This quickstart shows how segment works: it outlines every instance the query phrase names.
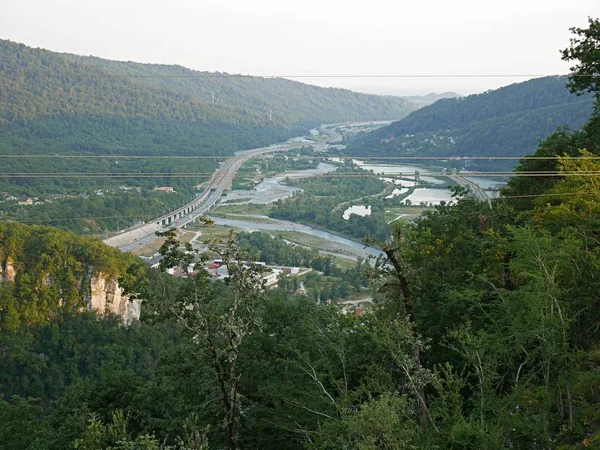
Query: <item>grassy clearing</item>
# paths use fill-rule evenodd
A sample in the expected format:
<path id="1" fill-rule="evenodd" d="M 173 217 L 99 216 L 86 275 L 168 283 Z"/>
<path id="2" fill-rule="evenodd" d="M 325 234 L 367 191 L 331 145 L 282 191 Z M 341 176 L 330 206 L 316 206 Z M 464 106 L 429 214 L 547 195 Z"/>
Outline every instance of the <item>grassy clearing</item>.
<path id="1" fill-rule="evenodd" d="M 159 249 L 165 241 L 165 238 L 157 238 L 157 239 L 145 245 L 138 247 L 131 251 L 131 254 L 138 256 L 151 256 L 158 252 Z"/>
<path id="2" fill-rule="evenodd" d="M 309 234 L 293 231 L 276 231 L 272 233 L 274 234 L 302 246 L 321 249 L 324 250 L 333 250 L 327 247 L 331 247 L 336 246 L 330 242 L 326 240 Z"/>
<path id="3" fill-rule="evenodd" d="M 252 223 L 269 224 L 275 224 L 278 222 L 274 219 L 270 219 L 265 217 L 260 217 L 248 216 L 241 214 L 235 214 L 233 215 L 225 213 L 221 213 L 217 212 L 218 213 L 211 214 L 215 217 L 228 219 L 241 220 Z"/>
<path id="4" fill-rule="evenodd" d="M 320 250 L 330 251 L 346 255 L 352 256 L 356 256 L 345 247 L 341 247 L 339 244 L 305 233 L 294 231 L 275 231 L 270 233 L 281 237 L 299 245 Z"/>
<path id="5" fill-rule="evenodd" d="M 205 228 L 201 228 L 202 234 L 199 240 L 202 241 L 210 239 L 223 239 L 227 237 L 232 229 L 232 227 L 228 227 L 213 225 Z M 234 232 L 238 232 L 239 230 L 233 228 Z"/>
<path id="6" fill-rule="evenodd" d="M 237 177 L 233 179 L 231 189 L 234 190 L 250 190 L 254 189 L 255 183 L 253 180 L 246 177 Z"/>
<path id="7" fill-rule="evenodd" d="M 179 232 L 179 238 L 180 242 L 185 243 L 187 243 L 191 241 L 195 235 L 196 234 L 196 230 L 184 229 L 180 229 Z"/>
<path id="8" fill-rule="evenodd" d="M 248 201 L 253 200 L 249 197 L 245 198 L 233 199 L 229 199 L 227 200 L 227 204 L 232 204 L 248 202 Z"/>
<path id="9" fill-rule="evenodd" d="M 339 257 L 337 257 L 332 255 L 328 255 L 333 258 L 335 265 L 341 269 L 341 270 L 346 271 L 355 267 L 356 266 L 356 262 L 354 261 Z"/>
<path id="10" fill-rule="evenodd" d="M 421 215 L 425 211 L 432 209 L 433 208 L 425 208 L 418 206 L 385 206 L 385 217 L 388 222 L 395 220 L 400 215 L 409 215 L 396 220 L 399 222 L 403 222 L 407 223 L 413 220 Z"/>

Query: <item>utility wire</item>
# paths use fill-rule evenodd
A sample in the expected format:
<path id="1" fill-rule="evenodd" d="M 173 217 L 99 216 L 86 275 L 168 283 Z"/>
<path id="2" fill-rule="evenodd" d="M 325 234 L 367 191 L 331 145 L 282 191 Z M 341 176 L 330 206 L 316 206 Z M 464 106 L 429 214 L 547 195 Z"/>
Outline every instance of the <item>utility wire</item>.
<path id="1" fill-rule="evenodd" d="M 262 155 L 251 157 L 254 159 L 296 159 L 319 160 L 331 160 L 335 159 L 346 160 L 350 159 L 361 160 L 439 160 L 443 161 L 464 160 L 522 160 L 558 160 L 566 156 L 459 156 L 455 155 L 445 156 L 376 156 L 370 155 L 326 156 L 314 156 L 306 155 L 294 156 L 291 151 L 288 155 Z M 221 159 L 227 160 L 235 157 L 231 155 L 227 156 L 203 156 L 153 155 L 83 155 L 15 154 L 0 154 L 0 158 L 14 159 L 56 158 L 57 159 L 106 159 L 208 159 L 210 160 Z M 573 157 L 567 156 L 567 158 L 577 160 L 599 160 L 600 156 L 581 156 Z"/>
<path id="2" fill-rule="evenodd" d="M 448 177 L 457 176 L 462 178 L 475 177 L 535 177 L 564 176 L 600 176 L 600 171 L 567 171 L 563 172 L 557 171 L 515 172 L 510 171 L 504 172 L 462 172 L 458 173 L 448 172 L 418 172 L 418 175 L 413 172 L 375 173 L 369 172 L 365 173 L 359 172 L 332 172 L 320 174 L 313 174 L 312 177 L 323 178 L 374 178 L 378 177 L 389 178 L 414 178 L 415 176 L 424 177 Z M 113 178 L 153 178 L 157 177 L 170 178 L 209 178 L 213 176 L 215 172 L 197 173 L 174 173 L 170 172 L 162 173 L 79 173 L 57 172 L 55 173 L 0 173 L 0 178 Z"/>
<path id="3" fill-rule="evenodd" d="M 429 74 L 425 73 L 405 74 L 299 74 L 295 75 L 291 74 L 260 74 L 256 75 L 242 74 L 212 73 L 183 74 L 179 75 L 171 74 L 105 74 L 101 75 L 97 74 L 92 75 L 80 74 L 62 74 L 43 72 L 33 72 L 37 75 L 43 75 L 47 77 L 58 78 L 141 78 L 182 78 L 180 79 L 195 78 L 299 78 L 303 79 L 334 78 L 378 78 L 383 79 L 396 78 L 400 79 L 415 78 L 530 78 L 553 77 L 559 78 L 566 77 L 598 77 L 598 74 L 545 74 L 535 73 L 503 74 L 495 73 L 491 74 L 481 73 Z M 26 76 L 32 73 L 25 72 Z"/>
<path id="4" fill-rule="evenodd" d="M 318 160 L 330 160 L 334 159 L 347 160 L 352 159 L 361 161 L 364 160 L 406 160 L 410 161 L 419 160 L 444 161 L 468 161 L 475 160 L 479 161 L 530 160 L 558 160 L 566 157 L 565 156 L 458 156 L 454 155 L 446 156 L 369 156 L 358 155 L 338 156 L 311 156 L 307 155 L 293 156 L 291 152 L 287 155 L 269 156 L 262 155 L 253 157 L 253 159 L 295 159 Z M 234 156 L 204 156 L 134 155 L 76 155 L 20 154 L 16 155 L 4 154 L 0 154 L 0 158 L 11 159 L 121 159 L 160 159 L 177 160 L 179 159 L 190 160 L 196 159 L 201 160 L 228 160 Z M 578 156 L 576 157 L 567 157 L 570 160 L 600 160 L 600 156 Z"/>
<path id="5" fill-rule="evenodd" d="M 588 191 L 586 192 L 579 192 L 557 193 L 530 194 L 515 195 L 509 196 L 503 196 L 496 198 L 492 198 L 491 200 L 513 199 L 524 198 L 554 197 L 568 196 L 585 195 L 594 195 L 592 194 L 598 195 L 598 192 Z"/>

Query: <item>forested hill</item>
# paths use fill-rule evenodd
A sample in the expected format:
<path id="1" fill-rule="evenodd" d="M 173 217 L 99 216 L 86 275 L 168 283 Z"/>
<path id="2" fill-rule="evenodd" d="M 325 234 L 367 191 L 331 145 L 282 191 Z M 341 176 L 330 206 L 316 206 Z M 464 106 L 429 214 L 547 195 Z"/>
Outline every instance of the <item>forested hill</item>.
<path id="1" fill-rule="evenodd" d="M 131 214 L 161 211 L 183 201 L 204 178 L 184 178 L 167 175 L 180 172 L 213 173 L 218 160 L 168 160 L 165 156 L 201 156 L 228 157 L 236 151 L 260 147 L 308 132 L 308 127 L 325 122 L 401 118 L 419 106 L 402 98 L 360 94 L 340 89 L 326 89 L 286 80 L 198 72 L 176 66 L 116 62 L 37 49 L 0 39 L 0 155 L 8 155 L 0 172 L 0 192 L 6 197 L 31 196 L 50 202 L 43 208 L 53 208 L 43 220 L 65 218 L 61 211 L 83 210 L 81 205 L 75 206 L 74 202 L 84 202 L 87 216 L 119 217 L 126 210 Z M 0 199 L 0 214 L 15 220 L 38 219 L 42 207 L 21 209 Z M 106 173 L 112 176 L 92 178 L 6 176 L 10 173 L 42 173 L 61 174 L 66 173 Z M 152 189 L 157 186 L 172 186 L 179 194 L 152 199 Z M 167 176 L 118 178 L 113 174 L 120 173 L 161 173 Z M 145 160 L 121 159 L 117 162 L 111 155 L 162 157 Z M 105 159 L 63 159 L 59 157 L 74 156 L 107 156 Z M 117 188 L 124 185 L 141 191 L 117 192 Z M 89 227 L 81 223 L 70 228 L 80 231 Z M 98 191 L 102 190 L 93 202 L 86 197 Z M 34 158 L 35 155 L 58 155 L 56 158 Z M 108 226 L 124 226 L 113 221 Z M 70 197 L 61 200 L 56 195 Z"/>
<path id="2" fill-rule="evenodd" d="M 243 123 L 263 126 L 272 124 L 287 127 L 298 124 L 360 120 L 401 118 L 417 106 L 402 98 L 361 94 L 341 89 L 327 89 L 287 80 L 193 71 L 180 66 L 172 66 L 111 61 L 92 57 L 82 57 L 34 48 L 0 39 L 0 116 L 3 122 L 21 119 L 27 120 L 55 114 L 103 114 L 201 122 L 218 121 L 228 123 Z M 272 110 L 272 123 L 268 118 Z"/>
<path id="3" fill-rule="evenodd" d="M 364 154 L 447 156 L 451 155 L 474 156 L 521 156 L 534 151 L 539 143 L 559 127 L 563 126 L 579 130 L 589 118 L 593 105 L 593 98 L 590 94 L 579 97 L 570 93 L 566 86 L 567 77 L 544 77 L 523 82 L 480 94 L 460 98 L 444 99 L 412 113 L 405 118 L 365 136 L 360 136 L 348 145 L 349 151 Z"/>
<path id="4" fill-rule="evenodd" d="M 498 89 L 464 97 L 441 99 L 430 106 L 419 111 L 414 112 L 404 119 L 392 125 L 397 133 L 415 133 L 462 128 L 469 125 L 473 122 L 500 117 L 515 113 L 534 110 L 551 106 L 560 106 L 577 102 L 583 99 L 570 93 L 566 86 L 567 77 L 545 77 L 511 85 Z M 593 96 L 587 96 L 582 100 L 587 100 L 591 105 Z"/>
<path id="5" fill-rule="evenodd" d="M 324 88 L 280 78 L 267 78 L 217 72 L 205 72 L 192 70 L 176 65 L 147 64 L 107 60 L 95 57 L 84 57 L 72 55 L 64 55 L 74 62 L 93 66 L 117 75 L 132 77 L 148 86 L 175 91 L 184 95 L 188 95 L 210 104 L 237 107 L 255 111 L 262 117 L 268 117 L 268 112 L 272 111 L 272 119 L 278 123 L 295 124 L 345 122 L 343 121 L 401 118 L 420 107 L 419 103 L 401 97 L 364 94 L 338 88 Z"/>

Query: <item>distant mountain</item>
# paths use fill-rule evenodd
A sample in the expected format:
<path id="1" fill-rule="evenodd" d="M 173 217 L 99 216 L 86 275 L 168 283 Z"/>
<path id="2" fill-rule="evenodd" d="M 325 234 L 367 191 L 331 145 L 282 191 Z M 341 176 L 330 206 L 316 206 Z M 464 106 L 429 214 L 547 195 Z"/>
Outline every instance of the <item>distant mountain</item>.
<path id="1" fill-rule="evenodd" d="M 414 103 L 425 105 L 429 105 L 434 103 L 441 99 L 447 99 L 463 97 L 459 94 L 454 92 L 445 92 L 439 94 L 435 93 L 431 93 L 421 96 L 416 95 L 414 96 L 404 96 L 405 99 Z"/>
<path id="2" fill-rule="evenodd" d="M 521 156 L 535 151 L 539 142 L 562 126 L 578 130 L 588 121 L 593 107 L 593 95 L 575 96 L 566 89 L 566 77 L 544 77 L 512 85 L 480 94 L 450 99 L 443 99 L 412 113 L 404 119 L 365 135 L 359 135 L 347 145 L 346 153 L 354 155 L 409 156 Z M 519 161 L 515 160 L 509 163 L 514 166 Z"/>
<path id="3" fill-rule="evenodd" d="M 32 48 L 5 40 L 0 40 L 0 117 L 3 123 L 69 114 L 99 114 L 113 116 L 204 122 L 244 123 L 259 126 L 289 127 L 316 123 L 400 118 L 418 107 L 411 102 L 398 97 L 359 94 L 348 90 L 318 87 L 284 79 L 275 79 L 195 71 L 178 66 L 111 61 L 93 57 L 84 57 Z"/>

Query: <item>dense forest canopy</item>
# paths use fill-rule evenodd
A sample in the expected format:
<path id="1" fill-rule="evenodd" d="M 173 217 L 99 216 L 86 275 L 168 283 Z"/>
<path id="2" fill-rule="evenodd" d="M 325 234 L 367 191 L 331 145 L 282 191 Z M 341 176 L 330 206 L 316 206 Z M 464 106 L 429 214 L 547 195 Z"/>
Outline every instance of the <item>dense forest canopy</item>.
<path id="1" fill-rule="evenodd" d="M 575 92 L 591 90 L 596 98 L 592 117 L 580 132 L 558 131 L 541 144 L 535 155 L 556 158 L 521 162 L 537 172 L 550 165 L 558 173 L 551 177 L 514 178 L 505 197 L 481 203 L 460 187 L 455 189 L 456 204 L 442 204 L 411 223 L 399 223 L 381 245 L 384 255 L 367 268 L 359 260 L 356 268 L 370 277 L 370 292 L 359 282 L 356 288 L 369 296 L 371 307 L 358 313 L 295 294 L 285 282 L 274 290 L 263 289 L 264 268 L 252 259 L 258 246 L 274 261 L 293 260 L 288 244 L 264 235 L 240 235 L 206 243 L 228 268 L 229 278 L 215 282 L 206 270 L 181 281 L 157 270 L 131 265 L 120 278 L 132 296 L 145 299 L 142 320 L 127 327 L 115 318 L 61 308 L 64 292 L 48 289 L 48 285 L 4 280 L 0 287 L 0 423 L 0 441 L 3 449 L 173 450 L 304 449 L 320 450 L 515 449 L 592 449 L 600 447 L 600 197 L 598 174 L 600 170 L 600 96 L 595 76 L 569 86 Z M 111 268 L 118 252 L 91 241 L 46 228 L 17 226 L 9 222 L 0 228 L 1 260 L 27 261 L 33 278 L 42 270 L 96 259 Z M 587 74 L 589 59 L 600 45 L 600 20 L 589 19 L 589 29 L 572 29 L 576 37 L 563 58 L 575 62 L 574 73 Z M 174 229 L 164 232 L 160 268 L 186 267 L 199 256 L 189 243 L 181 245 Z M 36 320 L 13 320 L 5 299 L 22 311 L 37 311 Z M 48 301 L 52 308 L 36 310 L 41 292 Z M 304 261 L 315 263 L 317 255 L 302 251 Z"/>
<path id="2" fill-rule="evenodd" d="M 410 116 L 394 124 L 393 130 L 399 134 L 429 132 L 451 129 L 463 128 L 474 121 L 504 116 L 509 114 L 526 111 L 530 111 L 550 106 L 563 105 L 582 100 L 570 93 L 566 86 L 567 76 L 557 76 L 534 79 L 478 94 L 458 98 L 442 99 L 430 106 L 410 114 Z M 587 95 L 588 102 L 593 96 Z"/>
<path id="3" fill-rule="evenodd" d="M 116 75 L 142 77 L 143 83 L 153 87 L 172 90 L 216 106 L 229 105 L 258 112 L 266 118 L 271 110 L 273 119 L 276 123 L 309 125 L 315 124 L 367 120 L 383 120 L 403 116 L 419 107 L 418 103 L 399 97 L 364 94 L 338 88 L 324 88 L 280 78 L 266 78 L 216 72 L 203 72 L 192 70 L 179 66 L 112 61 L 93 57 L 82 57 L 71 55 L 65 55 L 73 61 L 97 67 Z"/>
<path id="4" fill-rule="evenodd" d="M 401 117 L 418 107 L 409 101 L 396 97 L 361 94 L 342 89 L 322 88 L 284 79 L 243 76 L 195 71 L 178 66 L 121 62 L 57 53 L 2 40 L 0 44 L 1 75 L 0 92 L 0 116 L 3 122 L 69 113 L 110 115 L 151 118 L 165 120 L 182 120 L 205 123 L 215 122 L 251 124 L 257 126 L 270 125 L 270 109 L 273 125 L 288 127 L 295 124 L 338 122 L 357 120 L 381 120 Z"/>
<path id="5" fill-rule="evenodd" d="M 348 144 L 347 154 L 382 156 L 523 156 L 534 151 L 539 143 L 561 126 L 578 131 L 588 120 L 593 108 L 593 95 L 575 96 L 566 88 L 567 78 L 563 76 L 534 79 L 483 93 L 459 98 L 443 99 L 412 113 L 406 118 L 366 135 L 359 136 Z M 496 167 L 514 167 L 516 160 L 507 163 L 496 162 Z M 492 163 L 478 163 L 482 167 L 493 167 Z"/>

